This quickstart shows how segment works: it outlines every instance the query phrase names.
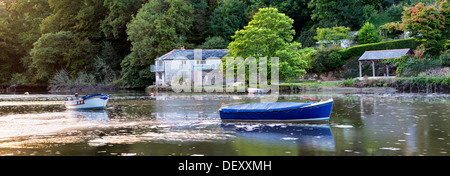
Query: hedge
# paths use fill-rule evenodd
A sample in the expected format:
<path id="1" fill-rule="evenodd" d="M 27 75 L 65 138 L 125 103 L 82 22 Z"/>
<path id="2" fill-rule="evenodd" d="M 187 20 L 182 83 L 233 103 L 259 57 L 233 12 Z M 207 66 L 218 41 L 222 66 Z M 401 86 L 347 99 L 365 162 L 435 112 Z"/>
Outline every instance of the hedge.
<path id="1" fill-rule="evenodd" d="M 409 48 L 414 49 L 421 44 L 418 42 L 413 38 L 408 38 L 410 39 L 403 39 L 384 42 L 374 43 L 359 45 L 345 49 L 338 51 L 338 52 L 342 57 L 342 59 L 346 60 L 354 56 L 361 56 L 365 51 L 378 50 L 399 49 Z"/>

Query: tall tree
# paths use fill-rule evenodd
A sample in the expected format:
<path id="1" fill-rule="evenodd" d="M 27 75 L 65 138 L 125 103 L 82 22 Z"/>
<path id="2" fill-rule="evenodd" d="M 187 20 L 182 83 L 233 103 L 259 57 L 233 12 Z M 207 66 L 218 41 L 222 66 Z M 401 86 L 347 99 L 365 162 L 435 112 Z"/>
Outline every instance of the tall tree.
<path id="1" fill-rule="evenodd" d="M 48 0 L 50 7 L 53 11 L 52 15 L 48 16 L 47 18 L 43 19 L 41 27 L 41 31 L 43 34 L 52 32 L 67 31 L 71 31 L 72 29 L 76 24 L 75 18 L 84 5 L 84 4 L 83 0 Z"/>
<path id="2" fill-rule="evenodd" d="M 49 33 L 42 35 L 37 42 L 34 43 L 34 48 L 30 51 L 30 55 L 31 63 L 29 67 L 30 72 L 34 75 L 31 82 L 38 84 L 46 84 L 53 76 L 57 70 L 71 68 L 73 60 L 71 60 L 70 52 L 71 48 L 73 48 L 75 43 L 74 40 L 75 37 L 72 32 L 61 31 L 56 33 Z"/>
<path id="3" fill-rule="evenodd" d="M 150 65 L 154 63 L 154 59 L 176 48 L 179 48 L 183 41 L 179 41 L 181 36 L 186 36 L 187 32 L 192 25 L 192 17 L 193 9 L 191 5 L 182 0 L 154 0 L 143 5 L 136 15 L 127 26 L 128 41 L 129 39 L 132 44 L 131 53 L 121 62 L 122 70 L 122 79 L 125 85 L 130 86 L 142 86 L 151 85 L 155 75 L 150 72 Z"/>
<path id="4" fill-rule="evenodd" d="M 0 84 L 7 85 L 10 79 L 12 74 L 21 71 L 16 69 L 21 68 L 15 66 L 19 64 L 17 57 L 21 57 L 16 53 L 17 46 L 20 45 L 16 42 L 17 36 L 14 32 L 14 30 L 11 26 L 12 20 L 9 12 L 4 4 L 0 3 Z"/>
<path id="5" fill-rule="evenodd" d="M 101 25 L 101 29 L 106 36 L 112 38 L 117 39 L 126 35 L 126 24 L 132 19 L 132 15 L 136 14 L 138 10 L 142 4 L 142 0 L 104 0 L 103 6 L 108 10 L 106 17 L 102 20 Z"/>
<path id="6" fill-rule="evenodd" d="M 298 78 L 298 73 L 306 73 L 305 69 L 307 65 L 306 61 L 302 59 L 297 51 L 301 48 L 301 44 L 296 42 L 292 42 L 295 32 L 292 28 L 293 20 L 284 14 L 278 12 L 277 8 L 262 8 L 253 16 L 253 20 L 241 30 L 237 31 L 233 37 L 235 40 L 229 44 L 228 48 L 231 52 L 228 56 L 237 57 L 241 57 L 245 58 L 250 57 L 279 57 L 280 69 L 280 78 L 285 80 Z M 241 63 L 236 63 L 240 66 L 244 65 Z"/>
<path id="7" fill-rule="evenodd" d="M 101 22 L 100 28 L 106 38 L 103 43 L 103 47 L 100 54 L 99 58 L 105 61 L 105 64 L 115 72 L 114 76 L 120 75 L 121 70 L 121 66 L 120 64 L 125 57 L 130 53 L 131 42 L 127 40 L 126 25 L 131 21 L 133 15 L 135 15 L 141 7 L 144 1 L 140 0 L 104 0 L 103 6 L 105 7 L 107 12 L 105 18 Z M 97 59 L 98 62 L 102 60 Z"/>
<path id="8" fill-rule="evenodd" d="M 247 24 L 249 20 L 245 13 L 247 6 L 243 1 L 239 0 L 225 0 L 215 9 L 211 19 L 211 31 L 214 31 L 214 35 L 221 37 L 228 41 L 232 41 L 231 36 L 238 30 L 242 29 Z"/>
<path id="9" fill-rule="evenodd" d="M 188 0 L 188 1 L 192 6 L 195 9 L 191 15 L 192 18 L 194 19 L 191 27 L 187 33 L 185 37 L 186 37 L 187 42 L 193 45 L 198 45 L 202 44 L 209 35 L 211 35 L 210 27 L 211 23 L 210 22 L 210 18 L 211 14 L 209 13 L 208 0 Z"/>
<path id="10" fill-rule="evenodd" d="M 21 45 L 19 52 L 24 54 L 24 55 L 28 53 L 31 48 L 33 47 L 33 43 L 37 41 L 41 35 L 40 29 L 41 21 L 52 13 L 47 0 L 19 0 L 14 4 L 13 4 L 11 13 L 13 14 L 14 20 L 14 25 L 15 31 L 18 36 L 19 41 Z"/>
<path id="11" fill-rule="evenodd" d="M 296 32 L 296 36 L 300 35 L 300 31 L 307 25 L 307 22 L 311 20 L 311 11 L 308 7 L 308 2 L 311 0 L 254 0 L 250 1 L 252 2 L 250 6 L 251 10 L 257 12 L 259 8 L 272 7 L 277 8 L 280 12 L 285 14 L 294 20 L 293 27 L 293 28 Z"/>
<path id="12" fill-rule="evenodd" d="M 345 26 L 349 27 L 353 30 L 356 30 L 360 28 L 365 20 L 362 18 L 364 15 L 364 8 L 361 0 L 312 0 L 308 5 L 309 8 L 312 9 L 312 16 L 311 14 L 312 19 L 318 23 L 318 27 L 322 27 Z"/>

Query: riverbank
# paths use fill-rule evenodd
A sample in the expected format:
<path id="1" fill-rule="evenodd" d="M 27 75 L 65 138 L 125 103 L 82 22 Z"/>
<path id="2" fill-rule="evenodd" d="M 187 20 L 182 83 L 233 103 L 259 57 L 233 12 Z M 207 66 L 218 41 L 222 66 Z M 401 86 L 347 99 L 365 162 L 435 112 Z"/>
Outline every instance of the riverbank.
<path id="1" fill-rule="evenodd" d="M 420 76 L 418 77 L 409 77 L 389 78 L 373 79 L 363 78 L 362 80 L 356 79 L 349 79 L 341 81 L 331 81 L 327 82 L 317 81 L 311 81 L 295 83 L 283 83 L 279 84 L 279 93 L 295 93 L 303 91 L 309 91 L 330 92 L 330 91 L 355 93 L 362 92 L 397 92 L 395 91 L 414 93 L 450 93 L 450 76 Z M 146 91 L 155 92 L 160 92 L 173 91 L 170 86 L 157 86 L 153 85 L 146 88 Z M 217 86 L 213 87 L 204 86 L 203 89 L 205 91 L 209 89 L 213 90 L 217 90 Z M 248 86 L 236 87 L 237 88 L 244 88 L 246 93 Z M 191 92 L 193 92 L 194 88 L 190 87 Z M 216 91 L 209 91 L 212 92 L 220 93 Z M 225 88 L 223 88 L 224 92 Z"/>
<path id="2" fill-rule="evenodd" d="M 51 87 L 43 86 L 0 86 L 0 93 L 13 94 L 22 94 L 26 92 L 35 93 L 82 93 L 86 94 L 93 93 L 106 92 L 124 90 L 145 90 L 145 87 L 122 87 L 114 86 L 94 85 L 81 85 L 77 86 L 55 86 Z"/>
<path id="3" fill-rule="evenodd" d="M 381 79 L 368 79 L 367 77 L 361 80 L 357 79 L 350 79 L 342 81 L 340 85 L 341 87 L 345 87 L 368 88 L 368 87 L 375 88 L 388 88 L 386 87 L 394 88 L 399 91 L 404 92 L 408 92 L 431 93 L 450 93 L 450 75 L 446 76 L 430 76 L 408 77 L 391 78 Z"/>

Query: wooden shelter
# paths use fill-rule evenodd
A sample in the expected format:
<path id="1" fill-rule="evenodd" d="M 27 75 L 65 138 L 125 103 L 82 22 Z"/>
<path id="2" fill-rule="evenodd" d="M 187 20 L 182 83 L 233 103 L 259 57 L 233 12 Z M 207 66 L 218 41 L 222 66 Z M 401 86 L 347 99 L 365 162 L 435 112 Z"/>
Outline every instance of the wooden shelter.
<path id="1" fill-rule="evenodd" d="M 364 62 L 368 62 L 372 64 L 373 73 L 373 77 L 375 77 L 375 63 L 379 61 L 385 59 L 397 58 L 406 55 L 410 55 L 414 54 L 413 50 L 412 50 L 408 48 L 406 49 L 400 49 L 386 50 L 366 51 L 364 53 L 359 59 L 359 67 L 360 77 L 362 77 L 362 69 L 361 67 Z M 386 69 L 387 75 L 389 78 L 389 64 L 386 64 Z"/>

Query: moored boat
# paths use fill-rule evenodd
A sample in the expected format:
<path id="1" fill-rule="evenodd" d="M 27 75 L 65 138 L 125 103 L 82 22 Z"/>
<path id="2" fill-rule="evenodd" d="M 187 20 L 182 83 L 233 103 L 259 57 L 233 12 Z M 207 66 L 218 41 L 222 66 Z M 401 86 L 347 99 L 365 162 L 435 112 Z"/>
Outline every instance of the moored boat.
<path id="1" fill-rule="evenodd" d="M 253 103 L 241 105 L 227 107 L 223 107 L 219 110 L 220 116 L 222 120 L 237 121 L 295 121 L 299 122 L 306 121 L 329 121 L 333 104 L 333 99 L 324 101 L 307 103 L 287 102 L 263 103 Z"/>
<path id="2" fill-rule="evenodd" d="M 263 89 L 253 88 L 248 88 L 247 90 L 249 94 L 265 94 L 266 93 Z"/>
<path id="3" fill-rule="evenodd" d="M 105 94 L 94 94 L 90 95 L 87 95 L 80 98 L 77 97 L 77 94 L 75 98 L 68 98 L 65 102 L 65 107 L 68 109 L 101 109 L 105 108 L 107 103 L 109 99 L 109 95 Z"/>

